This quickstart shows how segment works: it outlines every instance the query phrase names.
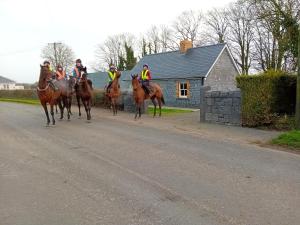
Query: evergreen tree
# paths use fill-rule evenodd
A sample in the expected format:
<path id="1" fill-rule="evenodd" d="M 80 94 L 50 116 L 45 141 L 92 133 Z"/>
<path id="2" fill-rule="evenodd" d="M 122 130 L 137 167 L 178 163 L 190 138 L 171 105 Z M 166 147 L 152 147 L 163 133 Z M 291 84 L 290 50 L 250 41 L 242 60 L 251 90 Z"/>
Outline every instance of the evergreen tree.
<path id="1" fill-rule="evenodd" d="M 138 58 L 134 57 L 134 52 L 131 46 L 128 46 L 126 42 L 125 41 L 125 46 L 126 58 L 125 63 L 126 67 L 125 68 L 126 70 L 130 70 L 135 66 L 137 62 L 137 59 Z"/>
<path id="2" fill-rule="evenodd" d="M 125 65 L 126 61 L 124 57 L 119 55 L 118 58 L 119 58 L 118 62 L 119 60 L 118 69 L 118 70 L 123 71 L 125 70 Z"/>

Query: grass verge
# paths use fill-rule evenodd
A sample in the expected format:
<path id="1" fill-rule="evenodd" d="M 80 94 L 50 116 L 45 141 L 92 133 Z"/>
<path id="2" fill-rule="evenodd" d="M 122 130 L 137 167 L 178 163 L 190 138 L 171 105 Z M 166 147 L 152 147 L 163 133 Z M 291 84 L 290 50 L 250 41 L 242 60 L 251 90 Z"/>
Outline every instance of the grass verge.
<path id="1" fill-rule="evenodd" d="M 22 99 L 6 98 L 0 98 L 0 101 L 5 102 L 21 103 L 24 104 L 39 105 L 40 103 L 40 101 L 36 99 Z"/>
<path id="2" fill-rule="evenodd" d="M 193 112 L 193 110 L 183 109 L 179 109 L 169 108 L 163 107 L 162 110 L 162 114 L 165 115 L 175 115 L 184 113 L 188 113 Z M 150 106 L 148 108 L 148 114 L 153 114 L 154 112 L 154 107 Z M 157 111 L 155 112 L 159 113 L 159 110 L 157 106 Z"/>
<path id="3" fill-rule="evenodd" d="M 287 132 L 280 135 L 276 138 L 271 141 L 271 144 L 276 145 L 282 146 L 283 147 L 287 147 L 287 148 L 295 150 L 300 151 L 300 131 L 298 130 L 293 130 L 288 132 Z"/>

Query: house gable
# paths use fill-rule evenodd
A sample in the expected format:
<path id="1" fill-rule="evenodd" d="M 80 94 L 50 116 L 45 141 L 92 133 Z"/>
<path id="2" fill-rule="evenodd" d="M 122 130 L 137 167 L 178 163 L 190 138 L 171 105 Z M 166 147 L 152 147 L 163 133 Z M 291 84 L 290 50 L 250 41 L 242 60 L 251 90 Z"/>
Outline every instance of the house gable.
<path id="1" fill-rule="evenodd" d="M 239 76 L 239 71 L 235 63 L 227 46 L 223 48 L 223 50 L 218 57 L 210 70 L 207 75 L 204 84 L 206 86 L 210 86 L 212 90 L 235 90 L 236 88 L 236 83 L 235 79 L 238 74 Z"/>

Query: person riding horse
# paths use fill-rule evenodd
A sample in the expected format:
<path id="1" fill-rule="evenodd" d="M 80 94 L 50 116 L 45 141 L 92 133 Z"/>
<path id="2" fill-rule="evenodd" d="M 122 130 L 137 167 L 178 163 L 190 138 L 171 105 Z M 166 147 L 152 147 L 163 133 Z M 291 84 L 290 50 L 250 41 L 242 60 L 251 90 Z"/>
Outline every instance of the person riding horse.
<path id="1" fill-rule="evenodd" d="M 108 72 L 108 84 L 106 88 L 106 93 L 108 93 L 114 80 L 116 79 L 117 70 L 114 64 L 110 64 L 109 69 L 107 72 Z"/>
<path id="2" fill-rule="evenodd" d="M 140 78 L 139 78 L 142 84 L 143 89 L 144 89 L 146 94 L 150 95 L 150 80 L 152 79 L 150 69 L 149 71 L 149 66 L 146 64 L 143 65 L 143 70 L 141 72 Z"/>
<path id="3" fill-rule="evenodd" d="M 73 70 L 73 76 L 75 79 L 77 84 L 78 80 L 79 82 L 81 78 L 81 72 L 82 72 L 86 71 L 86 67 L 83 66 L 82 63 L 81 59 L 77 59 L 76 62 L 76 64 Z"/>
<path id="4" fill-rule="evenodd" d="M 51 73 L 50 72 L 51 76 L 47 78 L 47 81 L 54 90 L 57 91 L 59 89 L 55 83 L 56 82 L 55 78 L 55 74 L 53 70 L 49 61 L 47 60 L 46 59 L 43 63 L 44 66 L 48 67 L 48 68 Z"/>
<path id="5" fill-rule="evenodd" d="M 56 78 L 58 81 L 63 80 L 66 78 L 66 74 L 65 71 L 64 71 L 62 66 L 60 65 L 57 66 L 56 74 Z"/>

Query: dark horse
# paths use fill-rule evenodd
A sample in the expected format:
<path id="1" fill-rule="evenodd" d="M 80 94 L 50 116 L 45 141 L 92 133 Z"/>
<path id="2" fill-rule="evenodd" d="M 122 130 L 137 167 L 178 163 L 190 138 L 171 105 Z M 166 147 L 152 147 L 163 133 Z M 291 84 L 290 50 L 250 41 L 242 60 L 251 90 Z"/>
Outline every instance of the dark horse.
<path id="1" fill-rule="evenodd" d="M 116 73 L 116 77 L 112 82 L 111 86 L 108 91 L 106 95 L 107 95 L 108 99 L 113 110 L 113 115 L 117 115 L 117 106 L 118 99 L 120 95 L 120 90 L 119 79 L 121 76 L 121 72 L 117 71 Z"/>
<path id="2" fill-rule="evenodd" d="M 146 93 L 144 89 L 138 79 L 138 75 L 132 75 L 132 81 L 133 95 L 136 105 L 136 110 L 135 119 L 136 119 L 139 112 L 139 117 L 141 117 L 141 107 L 144 103 L 145 100 L 150 98 L 151 99 L 154 106 L 154 113 L 153 117 L 157 116 L 156 115 L 156 111 L 157 103 L 158 101 L 159 109 L 159 116 L 161 116 L 161 109 L 162 103 L 165 104 L 165 103 L 162 90 L 160 86 L 159 85 L 155 83 L 151 83 L 150 85 L 152 90 L 150 94 L 150 95 Z"/>
<path id="3" fill-rule="evenodd" d="M 61 118 L 59 119 L 63 119 L 64 112 L 64 108 L 66 108 L 67 112 L 67 116 L 68 120 L 70 119 L 70 115 L 72 115 L 71 110 L 72 100 L 72 96 L 74 92 L 75 81 L 74 79 L 70 79 L 68 80 L 62 80 L 57 82 L 62 91 L 61 96 L 58 101 L 58 103 L 62 105 L 62 111 Z"/>
<path id="4" fill-rule="evenodd" d="M 52 119 L 52 124 L 55 125 L 54 112 L 54 106 L 57 102 L 61 95 L 61 90 L 55 91 L 48 82 L 52 75 L 52 72 L 50 71 L 48 66 L 43 66 L 41 65 L 40 75 L 37 89 L 37 93 L 41 103 L 44 109 L 47 119 L 47 125 L 51 124 L 50 123 L 50 120 L 47 106 L 47 102 L 50 106 L 51 113 Z M 60 103 L 59 106 L 62 114 L 62 107 Z"/>
<path id="5" fill-rule="evenodd" d="M 90 113 L 92 101 L 92 83 L 91 81 L 87 79 L 87 75 L 86 68 L 82 71 L 81 79 L 75 86 L 75 91 L 78 105 L 79 111 L 79 116 L 81 116 L 80 104 L 80 100 L 81 100 L 85 108 L 85 109 L 87 116 L 87 120 L 91 120 L 91 115 Z"/>

